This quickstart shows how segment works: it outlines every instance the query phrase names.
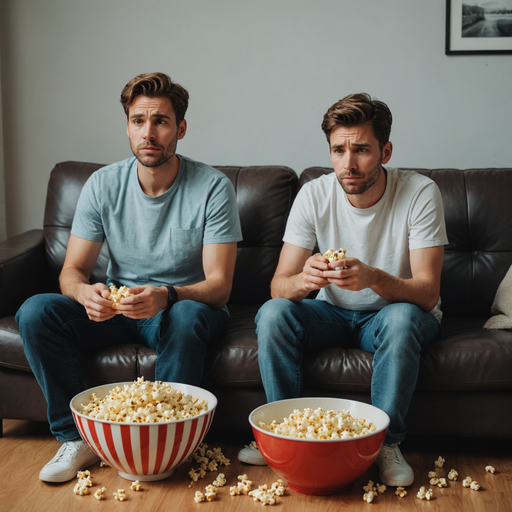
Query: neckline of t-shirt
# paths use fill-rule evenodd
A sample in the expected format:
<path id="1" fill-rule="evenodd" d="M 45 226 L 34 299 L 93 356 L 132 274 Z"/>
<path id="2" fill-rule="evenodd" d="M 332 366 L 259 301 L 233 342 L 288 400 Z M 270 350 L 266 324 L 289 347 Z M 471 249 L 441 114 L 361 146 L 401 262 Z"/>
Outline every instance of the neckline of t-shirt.
<path id="1" fill-rule="evenodd" d="M 392 168 L 383 167 L 387 173 L 386 186 L 384 193 L 380 199 L 375 204 L 370 207 L 366 208 L 358 208 L 352 205 L 348 199 L 348 195 L 341 189 L 343 194 L 344 200 L 348 208 L 353 212 L 359 215 L 370 215 L 381 209 L 386 199 L 389 194 L 390 186 L 391 179 L 390 179 Z"/>
<path id="2" fill-rule="evenodd" d="M 171 186 L 167 191 L 162 194 L 158 196 L 149 196 L 145 194 L 142 188 L 138 179 L 137 170 L 137 160 L 134 156 L 134 161 L 133 165 L 134 169 L 132 173 L 133 179 L 135 180 L 136 188 L 139 196 L 144 200 L 151 203 L 158 203 L 166 201 L 175 194 L 182 179 L 184 174 L 185 158 L 177 153 L 179 160 L 179 167 L 177 175 L 175 180 Z"/>

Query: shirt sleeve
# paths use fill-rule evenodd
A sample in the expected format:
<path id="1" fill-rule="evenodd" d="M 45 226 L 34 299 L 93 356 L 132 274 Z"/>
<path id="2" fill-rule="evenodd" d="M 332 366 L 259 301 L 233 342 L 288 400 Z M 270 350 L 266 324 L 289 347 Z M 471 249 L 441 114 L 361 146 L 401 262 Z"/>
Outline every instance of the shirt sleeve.
<path id="1" fill-rule="evenodd" d="M 96 242 L 103 242 L 105 238 L 105 234 L 101 214 L 101 210 L 99 206 L 101 202 L 100 192 L 101 188 L 97 186 L 98 184 L 97 176 L 94 172 L 86 182 L 80 194 L 72 224 L 71 234 L 79 238 Z"/>
<path id="2" fill-rule="evenodd" d="M 283 240 L 286 243 L 314 251 L 317 241 L 315 224 L 310 214 L 316 210 L 309 190 L 310 187 L 306 184 L 301 189 L 294 200 L 287 223 Z"/>
<path id="3" fill-rule="evenodd" d="M 420 194 L 415 198 L 410 219 L 409 236 L 409 250 L 439 246 L 448 244 L 448 240 L 446 231 L 443 206 L 441 194 L 436 184 L 432 181 L 423 188 Z"/>
<path id="4" fill-rule="evenodd" d="M 228 178 L 221 177 L 216 182 L 210 192 L 206 210 L 206 219 L 203 240 L 204 245 L 208 244 L 238 242 L 242 240 L 242 235 L 240 222 L 235 191 L 231 183 Z"/>

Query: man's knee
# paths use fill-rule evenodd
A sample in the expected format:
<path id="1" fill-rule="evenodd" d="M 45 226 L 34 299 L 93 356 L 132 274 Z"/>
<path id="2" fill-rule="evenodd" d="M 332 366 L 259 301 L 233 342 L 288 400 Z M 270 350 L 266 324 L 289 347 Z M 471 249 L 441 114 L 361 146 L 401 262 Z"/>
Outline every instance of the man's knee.
<path id="1" fill-rule="evenodd" d="M 288 317 L 290 313 L 292 313 L 296 306 L 295 303 L 286 299 L 278 298 L 276 299 L 272 299 L 263 304 L 257 313 L 255 321 L 259 328 L 260 327 L 273 326 L 284 318 Z"/>
<path id="2" fill-rule="evenodd" d="M 35 323 L 47 317 L 49 313 L 53 312 L 61 303 L 63 304 L 70 300 L 68 297 L 58 294 L 39 294 L 31 297 L 26 300 L 19 309 L 15 316 L 16 321 L 21 328 L 26 322 Z"/>
<path id="3" fill-rule="evenodd" d="M 212 308 L 209 306 L 203 303 L 191 300 L 185 300 L 176 302 L 169 311 L 170 320 L 172 325 L 176 325 L 177 323 L 192 324 L 198 323 L 202 325 L 207 325 L 209 318 L 212 313 Z"/>

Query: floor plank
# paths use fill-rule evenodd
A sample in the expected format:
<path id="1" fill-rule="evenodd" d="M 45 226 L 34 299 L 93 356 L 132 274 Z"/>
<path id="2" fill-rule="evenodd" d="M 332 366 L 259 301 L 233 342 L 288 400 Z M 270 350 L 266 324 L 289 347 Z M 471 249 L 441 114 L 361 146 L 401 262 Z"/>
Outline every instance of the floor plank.
<path id="1" fill-rule="evenodd" d="M 142 492 L 130 492 L 130 482 L 120 477 L 113 468 L 100 468 L 98 463 L 90 467 L 93 478 L 92 492 L 104 485 L 107 489 L 107 500 L 97 501 L 90 495 L 80 497 L 73 494 L 74 481 L 61 484 L 48 484 L 39 480 L 38 475 L 42 466 L 53 457 L 60 445 L 52 436 L 46 423 L 11 420 L 4 420 L 4 437 L 0 439 L 0 512 L 52 512 L 112 510 L 116 507 L 122 507 L 123 512 L 145 512 L 165 510 L 196 511 L 203 507 L 210 511 L 241 512 L 261 510 L 261 504 L 246 496 L 229 496 L 229 485 L 236 485 L 238 475 L 246 473 L 255 486 L 274 482 L 277 478 L 270 468 L 245 465 L 237 460 L 237 451 L 251 440 L 248 433 L 229 434 L 211 431 L 206 440 L 210 447 L 220 446 L 227 457 L 231 459 L 231 465 L 213 473 L 189 487 L 188 470 L 194 465 L 187 463 L 178 468 L 173 476 L 163 481 L 144 483 Z M 277 509 L 304 512 L 314 511 L 332 512 L 349 508 L 353 512 L 373 510 L 388 511 L 417 511 L 483 512 L 512 512 L 512 457 L 510 441 L 496 440 L 411 437 L 402 445 L 402 452 L 413 468 L 416 476 L 415 483 L 407 488 L 408 494 L 404 499 L 394 495 L 395 488 L 389 488 L 370 505 L 363 501 L 363 487 L 369 479 L 378 482 L 378 470 L 374 465 L 344 491 L 336 495 L 321 497 L 302 495 L 287 489 L 286 495 L 278 499 Z M 449 482 L 448 488 L 431 487 L 428 482 L 428 472 L 434 469 L 434 462 L 440 455 L 446 459 L 445 467 L 438 472 L 445 477 L 452 467 L 459 472 L 458 482 Z M 226 475 L 228 484 L 220 489 L 214 502 L 196 504 L 193 498 L 196 490 L 204 491 L 204 487 L 212 482 L 220 471 Z M 428 502 L 417 499 L 416 494 L 422 485 L 433 488 L 434 499 Z M 462 480 L 468 475 L 480 483 L 482 489 L 478 491 L 462 488 Z M 113 499 L 113 492 L 120 488 L 125 489 L 129 499 L 121 503 Z M 497 468 L 494 476 L 484 470 L 488 464 Z"/>

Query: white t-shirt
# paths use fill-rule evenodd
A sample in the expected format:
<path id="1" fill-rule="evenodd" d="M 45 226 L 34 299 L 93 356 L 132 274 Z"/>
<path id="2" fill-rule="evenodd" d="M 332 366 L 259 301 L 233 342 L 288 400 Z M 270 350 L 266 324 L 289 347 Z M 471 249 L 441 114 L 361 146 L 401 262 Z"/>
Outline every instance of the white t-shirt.
<path id="1" fill-rule="evenodd" d="M 347 250 L 347 257 L 355 257 L 364 263 L 382 270 L 394 276 L 406 279 L 412 277 L 409 254 L 411 250 L 444 245 L 448 243 L 441 195 L 437 186 L 431 179 L 413 171 L 405 171 L 386 167 L 387 175 L 386 189 L 381 199 L 370 208 L 360 209 L 352 206 L 334 173 L 320 177 L 304 185 L 294 201 L 283 239 L 286 243 L 313 250 L 316 244 L 323 255 L 330 248 Z M 333 284 L 320 290 L 317 299 L 326 301 L 342 308 L 355 311 L 377 311 L 389 304 L 370 288 L 359 291 L 341 290 Z M 442 316 L 439 300 L 432 312 L 440 322 Z"/>

